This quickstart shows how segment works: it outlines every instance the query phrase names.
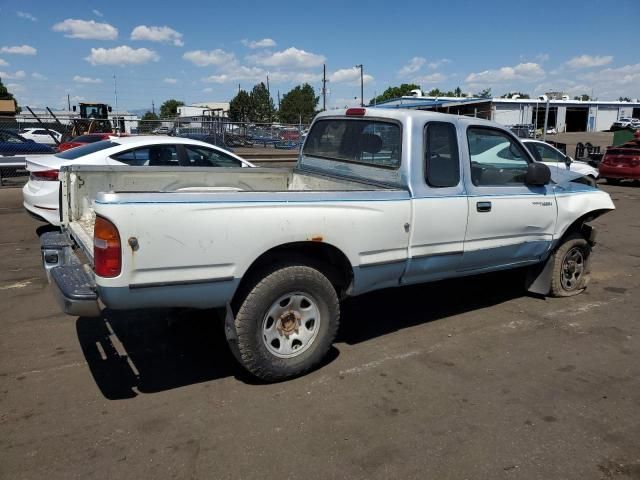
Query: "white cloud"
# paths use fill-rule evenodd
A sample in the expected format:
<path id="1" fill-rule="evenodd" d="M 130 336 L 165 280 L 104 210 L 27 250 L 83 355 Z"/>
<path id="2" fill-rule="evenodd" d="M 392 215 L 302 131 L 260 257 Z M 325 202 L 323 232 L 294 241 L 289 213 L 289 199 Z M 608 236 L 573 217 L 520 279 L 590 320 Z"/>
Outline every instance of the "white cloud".
<path id="1" fill-rule="evenodd" d="M 204 82 L 221 84 L 233 81 L 253 81 L 266 80 L 266 72 L 262 69 L 257 67 L 235 66 L 231 69 L 230 69 L 224 73 L 212 75 L 201 80 Z"/>
<path id="2" fill-rule="evenodd" d="M 102 79 L 98 78 L 94 78 L 76 75 L 73 77 L 73 81 L 77 83 L 88 84 L 97 84 L 102 83 Z"/>
<path id="3" fill-rule="evenodd" d="M 21 11 L 17 11 L 16 14 L 19 18 L 21 18 L 29 20 L 33 22 L 37 22 L 38 19 L 30 13 Z"/>
<path id="4" fill-rule="evenodd" d="M 27 45 L 22 45 L 20 46 L 4 46 L 0 48 L 0 52 L 5 53 L 20 55 L 37 55 L 37 49 L 31 46 Z"/>
<path id="5" fill-rule="evenodd" d="M 23 85 L 14 83 L 8 83 L 7 85 L 6 83 L 6 88 L 12 93 L 21 93 L 25 91 L 25 89 Z"/>
<path id="6" fill-rule="evenodd" d="M 640 83 L 640 63 L 614 68 L 608 68 L 595 72 L 583 75 L 579 77 L 582 80 L 589 80 L 603 86 L 623 86 L 630 85 L 636 88 L 636 92 Z"/>
<path id="7" fill-rule="evenodd" d="M 589 68 L 607 65 L 613 60 L 613 56 L 593 56 L 584 54 L 573 58 L 565 63 L 570 67 L 576 69 Z"/>
<path id="8" fill-rule="evenodd" d="M 549 54 L 545 53 L 541 53 L 537 55 L 536 54 L 535 58 L 538 62 L 543 63 L 549 60 L 550 58 Z"/>
<path id="9" fill-rule="evenodd" d="M 100 11 L 96 9 L 93 9 L 92 12 L 95 16 L 99 17 L 103 17 L 103 13 Z"/>
<path id="10" fill-rule="evenodd" d="M 141 64 L 159 60 L 159 57 L 155 51 L 144 48 L 134 49 L 128 46 L 125 45 L 109 49 L 101 48 L 92 48 L 89 56 L 84 59 L 93 65 L 114 65 L 137 64 Z"/>
<path id="11" fill-rule="evenodd" d="M 7 66 L 10 64 L 4 60 L 1 57 L 0 60 L 0 66 Z"/>
<path id="12" fill-rule="evenodd" d="M 206 93 L 210 93 L 213 92 L 213 88 L 209 87 L 202 89 L 202 92 Z"/>
<path id="13" fill-rule="evenodd" d="M 451 60 L 446 58 L 442 58 L 429 63 L 426 65 L 431 69 L 436 69 L 445 64 L 451 63 Z"/>
<path id="14" fill-rule="evenodd" d="M 0 78 L 16 80 L 25 78 L 26 74 L 23 70 L 19 70 L 13 73 L 9 72 L 0 72 Z"/>
<path id="15" fill-rule="evenodd" d="M 118 29 L 111 25 L 106 23 L 99 23 L 93 20 L 70 19 L 66 19 L 62 22 L 58 23 L 53 26 L 53 31 L 65 33 L 65 37 L 82 39 L 105 40 L 115 40 L 118 36 Z"/>
<path id="16" fill-rule="evenodd" d="M 470 84 L 479 85 L 488 85 L 494 83 L 506 82 L 515 80 L 532 81 L 539 80 L 545 76 L 545 72 L 539 64 L 531 62 L 519 64 L 513 67 L 507 66 L 494 70 L 487 70 L 477 73 L 472 73 L 468 75 L 465 81 Z"/>
<path id="17" fill-rule="evenodd" d="M 329 78 L 331 82 L 338 83 L 345 83 L 360 84 L 360 68 L 356 67 L 352 67 L 350 68 L 340 69 L 330 74 Z M 363 74 L 363 83 L 367 84 L 374 80 L 374 77 L 368 74 Z"/>
<path id="18" fill-rule="evenodd" d="M 447 76 L 441 73 L 437 72 L 436 73 L 428 74 L 417 77 L 413 79 L 413 82 L 422 86 L 426 84 L 432 84 L 442 82 L 446 80 Z"/>
<path id="19" fill-rule="evenodd" d="M 184 53 L 183 58 L 184 59 L 193 63 L 198 66 L 218 65 L 222 65 L 235 62 L 235 54 L 227 52 L 221 49 L 216 49 L 211 51 L 197 50 Z"/>
<path id="20" fill-rule="evenodd" d="M 265 38 L 260 40 L 254 41 L 250 41 L 246 39 L 241 40 L 242 44 L 251 49 L 275 47 L 277 44 L 273 39 L 269 38 Z"/>
<path id="21" fill-rule="evenodd" d="M 47 80 L 47 77 L 44 75 L 37 72 L 34 72 L 31 74 L 32 78 L 33 78 L 37 80 Z"/>
<path id="22" fill-rule="evenodd" d="M 267 52 L 265 55 L 253 55 L 246 58 L 259 65 L 270 67 L 282 67 L 305 68 L 316 67 L 322 65 L 326 60 L 325 56 L 305 51 L 294 47 L 291 47 L 285 50 L 272 53 Z"/>
<path id="23" fill-rule="evenodd" d="M 422 57 L 414 57 L 396 73 L 401 77 L 411 74 L 415 73 L 420 70 L 421 67 L 426 63 L 426 59 Z"/>
<path id="24" fill-rule="evenodd" d="M 131 40 L 145 40 L 155 42 L 173 43 L 176 47 L 185 45 L 182 39 L 183 34 L 167 26 L 152 26 L 140 25 L 135 27 L 131 33 Z"/>
<path id="25" fill-rule="evenodd" d="M 171 84 L 175 84 L 179 81 L 177 79 L 173 78 L 164 78 L 163 81 L 164 83 Z"/>

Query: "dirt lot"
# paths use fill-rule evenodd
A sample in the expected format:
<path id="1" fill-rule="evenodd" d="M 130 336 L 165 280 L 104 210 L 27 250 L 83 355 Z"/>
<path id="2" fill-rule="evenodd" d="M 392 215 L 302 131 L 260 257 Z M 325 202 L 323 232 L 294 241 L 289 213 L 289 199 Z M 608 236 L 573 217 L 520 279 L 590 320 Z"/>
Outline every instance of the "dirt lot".
<path id="1" fill-rule="evenodd" d="M 640 297 L 636 295 L 640 280 L 640 188 L 636 186 L 602 187 L 612 193 L 618 209 L 597 221 L 601 239 L 594 257 L 592 282 L 586 294 L 567 299 L 541 299 L 523 295 L 520 273 L 508 273 L 381 292 L 348 301 L 343 308 L 343 327 L 326 365 L 305 377 L 272 386 L 256 383 L 234 364 L 223 339 L 222 331 L 210 312 L 178 315 L 155 311 L 107 313 L 103 319 L 71 318 L 59 314 L 41 268 L 35 222 L 21 210 L 19 189 L 0 189 L 0 330 L 0 477 L 4 479 L 141 478 L 240 478 L 595 479 L 640 478 Z"/>

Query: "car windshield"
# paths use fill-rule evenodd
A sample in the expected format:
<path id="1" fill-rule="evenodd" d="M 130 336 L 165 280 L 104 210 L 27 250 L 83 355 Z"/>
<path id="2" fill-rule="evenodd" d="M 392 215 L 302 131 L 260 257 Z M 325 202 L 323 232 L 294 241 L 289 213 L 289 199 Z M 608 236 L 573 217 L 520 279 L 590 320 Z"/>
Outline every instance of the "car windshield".
<path id="1" fill-rule="evenodd" d="M 87 155 L 101 150 L 120 145 L 116 143 L 109 140 L 105 140 L 99 142 L 87 144 L 87 145 L 76 147 L 57 154 L 55 156 L 62 159 L 69 160 L 73 160 L 85 155 Z"/>

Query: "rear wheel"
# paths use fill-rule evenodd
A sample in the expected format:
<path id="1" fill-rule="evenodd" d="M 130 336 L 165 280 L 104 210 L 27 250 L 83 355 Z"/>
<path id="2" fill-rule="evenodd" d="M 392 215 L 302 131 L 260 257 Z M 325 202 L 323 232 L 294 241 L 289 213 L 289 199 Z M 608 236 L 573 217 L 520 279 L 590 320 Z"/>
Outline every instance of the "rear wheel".
<path id="1" fill-rule="evenodd" d="M 590 276 L 590 261 L 591 247 L 587 241 L 582 235 L 576 233 L 567 237 L 554 254 L 554 263 L 553 274 L 551 284 L 551 295 L 558 297 L 564 297 L 576 295 L 584 291 L 588 283 Z"/>
<path id="2" fill-rule="evenodd" d="M 236 339 L 231 338 L 228 343 L 239 362 L 252 374 L 266 381 L 277 381 L 297 376 L 307 372 L 319 364 L 330 348 L 337 332 L 339 321 L 339 306 L 338 297 L 332 284 L 318 269 L 304 265 L 275 266 L 262 274 L 240 301 L 234 321 Z"/>

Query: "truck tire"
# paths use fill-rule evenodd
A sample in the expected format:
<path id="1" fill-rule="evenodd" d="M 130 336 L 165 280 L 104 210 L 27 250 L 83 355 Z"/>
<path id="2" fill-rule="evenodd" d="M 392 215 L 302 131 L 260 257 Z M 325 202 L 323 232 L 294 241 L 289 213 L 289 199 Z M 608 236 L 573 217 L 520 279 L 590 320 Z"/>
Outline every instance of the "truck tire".
<path id="1" fill-rule="evenodd" d="M 553 259 L 554 263 L 551 284 L 551 295 L 555 297 L 567 297 L 579 294 L 584 291 L 588 283 L 590 276 L 590 262 L 591 246 L 583 236 L 578 233 L 575 233 L 568 236 L 556 251 Z"/>
<path id="2" fill-rule="evenodd" d="M 620 185 L 621 181 L 620 179 L 616 178 L 606 178 L 606 182 L 611 185 Z"/>
<path id="3" fill-rule="evenodd" d="M 235 338 L 229 338 L 230 348 L 238 360 L 250 373 L 265 381 L 278 381 L 298 376 L 309 371 L 320 363 L 330 348 L 338 330 L 340 311 L 338 296 L 332 284 L 318 269 L 304 265 L 276 265 L 261 274 L 241 298 L 234 318 Z"/>

